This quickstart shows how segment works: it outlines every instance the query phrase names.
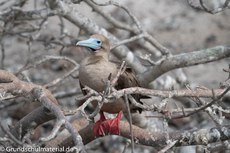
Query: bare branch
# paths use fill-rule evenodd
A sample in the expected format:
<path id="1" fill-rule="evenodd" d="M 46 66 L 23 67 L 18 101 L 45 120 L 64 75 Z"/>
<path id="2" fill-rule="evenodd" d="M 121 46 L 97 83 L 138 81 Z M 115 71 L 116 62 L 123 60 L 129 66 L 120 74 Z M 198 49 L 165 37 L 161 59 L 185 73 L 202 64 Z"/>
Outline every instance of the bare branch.
<path id="1" fill-rule="evenodd" d="M 83 142 L 82 144 L 82 139 L 78 132 L 69 122 L 63 114 L 61 110 L 58 106 L 53 104 L 53 103 L 41 90 L 41 89 L 35 87 L 35 88 L 32 89 L 31 93 L 34 97 L 34 98 L 39 100 L 44 106 L 50 110 L 56 115 L 57 119 L 56 125 L 54 127 L 50 135 L 44 138 L 39 139 L 42 141 L 47 141 L 53 138 L 56 134 L 61 126 L 62 125 L 64 124 L 66 128 L 71 134 L 73 138 L 73 140 L 75 144 L 75 146 L 78 150 L 80 153 L 80 151 L 85 152 Z"/>
<path id="2" fill-rule="evenodd" d="M 16 143 L 21 146 L 23 146 L 23 143 L 16 138 L 14 137 L 16 136 L 14 136 L 10 133 L 11 132 L 6 129 L 6 128 L 3 124 L 1 120 L 1 117 L 0 119 L 0 125 L 3 131 Z"/>
<path id="3" fill-rule="evenodd" d="M 118 21 L 109 14 L 105 12 L 99 8 L 89 0 L 84 1 L 89 5 L 96 11 L 100 14 L 114 26 L 118 28 L 126 30 L 136 34 L 136 35 L 147 35 L 143 33 L 141 34 L 140 33 L 138 30 L 138 29 L 132 27 L 123 23 L 123 22 Z M 155 57 L 159 57 L 161 54 L 160 52 L 155 49 L 155 47 L 151 47 L 153 46 L 148 42 L 143 39 L 140 39 L 136 42 L 140 45 L 145 49 L 155 56 Z M 111 51 L 114 47 L 112 45 Z M 122 43 L 117 42 L 120 44 Z M 122 40 L 121 42 L 123 42 Z"/>
<path id="4" fill-rule="evenodd" d="M 202 10 L 208 13 L 212 14 L 216 14 L 222 12 L 227 9 L 230 9 L 230 6 L 228 5 L 230 1 L 228 0 L 225 1 L 224 5 L 219 7 L 215 9 L 211 9 L 207 7 L 205 3 L 204 4 L 203 0 L 198 0 L 200 1 L 200 5 L 195 4 L 193 1 L 194 0 L 187 0 L 190 6 L 193 8 L 200 10 Z"/>
<path id="5" fill-rule="evenodd" d="M 179 68 L 191 66 L 199 64 L 203 64 L 206 63 L 211 62 L 225 58 L 230 56 L 230 46 L 228 45 L 224 46 L 219 46 L 202 50 L 193 52 L 176 55 L 168 57 L 167 59 L 163 61 L 160 65 L 152 67 L 151 67 L 146 71 L 143 73 L 138 75 L 138 79 L 139 79 L 143 87 L 149 86 L 148 85 L 148 84 L 163 74 L 171 70 Z"/>
<path id="6" fill-rule="evenodd" d="M 131 143 L 132 142 L 128 139 L 127 139 L 124 149 L 122 153 L 125 153 L 127 148 Z"/>
<path id="7" fill-rule="evenodd" d="M 116 42 L 120 41 L 114 36 L 108 32 L 103 28 L 102 28 L 99 26 L 94 22 L 93 22 L 86 17 L 79 13 L 76 9 L 71 6 L 67 5 L 61 1 L 60 0 L 58 4 L 55 8 L 55 10 L 60 10 L 60 15 L 64 16 L 63 17 L 77 26 L 78 26 L 89 34 L 94 34 L 96 33 L 101 34 L 105 36 L 110 40 Z M 119 59 L 124 60 L 132 67 L 134 68 L 135 72 L 140 73 L 147 69 L 145 67 L 141 65 L 139 61 L 134 55 L 128 48 L 124 46 L 121 46 L 116 48 L 112 51 L 114 55 L 118 57 Z M 62 13 L 65 12 L 64 14 Z"/>
<path id="8" fill-rule="evenodd" d="M 10 132 L 0 123 L 3 130 L 9 137 L 0 137 L 0 146 L 24 147 L 39 146 L 46 141 L 56 141 L 55 145 L 49 143 L 45 146 L 64 146 L 74 148 L 76 152 L 84 151 L 83 143 L 86 144 L 96 139 L 93 133 L 94 123 L 89 124 L 86 120 L 91 120 L 97 115 L 104 103 L 111 103 L 120 98 L 124 98 L 130 123 L 121 122 L 121 136 L 132 140 L 127 142 L 123 152 L 127 151 L 128 145 L 132 144 L 132 152 L 134 152 L 134 143 L 155 147 L 161 152 L 166 152 L 171 151 L 175 146 L 207 145 L 202 149 L 207 152 L 214 151 L 226 150 L 230 148 L 228 141 L 230 140 L 229 125 L 223 126 L 230 113 L 229 107 L 225 104 L 225 100 L 230 97 L 229 84 L 228 79 L 220 84 L 222 89 L 211 90 L 200 85 L 195 91 L 190 88 L 187 90 L 153 90 L 137 87 L 123 89 L 117 91 L 113 87 L 119 77 L 125 70 L 124 62 L 114 80 L 102 80 L 106 85 L 105 91 L 99 93 L 88 87 L 84 88 L 88 94 L 82 97 L 76 99 L 85 101 L 80 107 L 72 106 L 74 103 L 72 97 L 80 92 L 78 88 L 70 89 L 74 85 L 64 84 L 63 80 L 68 81 L 66 79 L 78 70 L 79 64 L 72 59 L 67 57 L 47 56 L 38 61 L 40 54 L 40 46 L 44 45 L 46 51 L 41 54 L 56 54 L 71 56 L 78 54 L 73 47 L 77 40 L 81 39 L 82 35 L 91 35 L 97 33 L 105 36 L 109 39 L 111 46 L 111 52 L 120 60 L 124 61 L 132 67 L 137 74 L 143 87 L 155 86 L 155 80 L 166 86 L 165 75 L 157 80 L 156 79 L 165 73 L 171 71 L 170 75 L 174 75 L 171 82 L 183 85 L 189 82 L 194 86 L 194 82 L 188 81 L 181 68 L 216 61 L 230 56 L 230 45 L 213 47 L 193 52 L 187 52 L 183 54 L 173 55 L 170 50 L 163 46 L 161 42 L 173 49 L 185 46 L 179 45 L 172 45 L 162 39 L 165 38 L 164 33 L 160 38 L 159 43 L 155 38 L 155 31 L 145 29 L 140 20 L 146 25 L 145 18 L 139 20 L 135 15 L 136 12 L 129 7 L 129 3 L 122 3 L 109 0 L 103 2 L 96 0 L 84 0 L 88 5 L 108 22 L 110 25 L 102 26 L 97 25 L 93 20 L 78 12 L 78 6 L 75 7 L 71 2 L 80 5 L 81 0 L 51 0 L 39 2 L 36 0 L 23 7 L 28 0 L 11 0 L 11 1 L 1 0 L 0 21 L 1 69 L 16 70 L 14 75 L 8 72 L 0 70 L 0 105 L 1 113 L 8 115 L 7 120 L 13 109 L 17 115 L 16 107 L 25 99 L 19 97 L 22 96 L 32 101 L 41 102 L 43 106 L 33 110 L 23 118 L 14 126 L 9 126 Z M 44 86 L 40 86 L 32 83 L 36 79 L 29 69 L 35 68 L 39 65 L 52 59 L 57 60 L 64 60 L 71 65 L 61 77 L 57 78 L 52 74 L 45 74 L 44 78 L 49 77 L 53 78 L 51 82 L 43 81 Z M 187 131 L 181 131 L 179 122 L 185 122 L 190 124 L 182 125 L 184 129 L 191 125 L 194 127 L 190 122 L 197 119 L 195 115 L 186 119 L 184 118 L 176 122 L 172 121 L 177 127 L 178 131 L 168 132 L 171 131 L 168 121 L 174 118 L 186 117 L 196 113 L 203 109 L 209 116 L 206 115 L 201 117 L 210 117 L 217 127 L 209 129 L 199 129 Z M 147 117 L 158 117 L 157 122 L 163 120 L 163 124 L 164 128 L 159 129 L 153 124 L 147 127 L 159 132 L 153 132 L 132 126 L 132 121 L 129 113 L 129 103 L 146 111 L 152 112 L 144 112 Z M 230 8 L 229 4 L 230 0 L 223 1 L 224 3 L 213 9 L 203 0 L 199 0 L 197 5 L 193 0 L 187 0 L 190 6 L 208 13 L 215 14 L 221 12 Z M 57 119 L 51 132 L 37 143 L 30 138 L 37 127 L 45 122 L 53 119 Z M 106 12 L 100 6 L 107 6 L 112 5 L 116 7 L 115 11 L 124 10 L 128 17 L 117 20 L 119 18 L 116 13 Z M 144 96 L 155 96 L 158 101 L 150 100 L 146 102 L 140 103 L 130 95 L 139 94 Z M 71 125 L 64 115 L 75 115 L 79 111 L 86 119 L 77 120 Z M 56 97 L 61 98 L 62 101 L 70 100 L 71 106 L 64 104 L 69 110 L 63 111 L 58 107 Z M 98 105 L 94 111 L 89 113 L 86 107 L 93 101 L 97 101 Z M 187 97 L 193 100 L 197 105 L 197 107 L 193 107 L 179 97 Z M 27 59 L 22 59 L 11 52 L 16 49 L 20 55 L 27 54 Z M 57 134 L 63 124 L 67 135 Z M 136 44 L 129 47 L 135 50 L 132 51 L 123 44 L 127 43 Z M 169 103 L 175 100 L 179 100 L 178 105 L 176 103 L 176 108 Z M 45 88 L 50 88 L 58 94 L 54 95 Z M 140 63 L 139 58 L 133 52 L 140 54 L 143 61 Z M 218 141 L 222 142 L 216 143 L 216 147 L 207 144 L 213 143 Z M 201 98 L 211 98 L 210 103 Z M 155 29 L 164 31 L 164 29 L 156 29 L 162 24 L 158 24 Z M 161 14 L 153 17 L 161 17 L 166 14 Z M 230 73 L 230 69 L 224 69 L 225 72 Z M 29 4 L 31 11 L 26 11 Z M 117 37 L 108 32 L 111 30 Z M 127 34 L 125 39 L 122 30 Z M 64 90 L 62 92 L 58 91 L 59 87 Z M 147 51 L 149 55 L 142 56 Z M 57 86 L 61 81 L 63 86 Z M 73 58 L 80 61 L 80 57 Z M 200 124 L 200 119 L 195 122 Z M 123 40 L 119 40 L 118 37 L 123 38 Z M 27 108 L 21 109 L 25 112 Z M 125 21 L 130 21 L 131 18 L 131 24 Z M 109 26 L 109 31 L 105 30 Z M 25 66 L 20 66 L 23 62 Z M 23 67 L 18 70 L 18 66 Z M 16 75 L 22 79 L 17 79 Z M 220 27 L 225 25 L 219 24 Z M 13 58 L 9 60 L 5 58 Z M 16 61 L 18 65 L 14 65 Z M 175 88 L 179 88 L 176 84 Z M 166 78 L 169 78 L 167 73 Z M 180 86 L 179 89 L 184 87 Z"/>
<path id="9" fill-rule="evenodd" d="M 4 69 L 4 65 L 5 55 L 5 49 L 4 45 L 2 41 L 2 37 L 0 40 L 1 48 L 2 55 L 1 56 L 1 67 L 0 68 L 3 69 Z"/>
<path id="10" fill-rule="evenodd" d="M 128 114 L 129 120 L 128 118 L 129 121 L 130 129 L 131 141 L 132 153 L 134 152 L 134 141 L 133 134 L 132 123 L 132 119 L 130 111 L 128 98 L 126 93 L 124 94 L 125 96 L 124 95 L 125 98 L 126 110 Z"/>
<path id="11" fill-rule="evenodd" d="M 176 141 L 171 142 L 173 141 L 169 141 L 167 145 L 165 146 L 167 147 L 165 147 L 157 153 L 163 153 L 170 149 L 171 148 L 176 144 L 178 140 L 174 140 Z"/>
<path id="12" fill-rule="evenodd" d="M 185 117 L 187 117 L 196 113 L 201 110 L 203 110 L 207 108 L 208 107 L 209 107 L 222 98 L 230 89 L 230 87 L 228 87 L 223 93 L 216 98 L 212 98 L 215 99 L 211 102 L 201 107 L 195 111 L 188 114 L 185 114 L 171 117 L 174 119 Z M 214 93 L 215 93 L 213 89 L 212 91 Z"/>
<path id="13" fill-rule="evenodd" d="M 136 29 L 128 25 L 118 21 L 109 14 L 104 12 L 98 7 L 95 5 L 95 1 L 91 2 L 91 0 L 87 0 L 83 1 L 85 2 L 90 6 L 96 11 L 99 13 L 111 23 L 116 27 L 122 29 L 129 31 L 135 31 Z"/>
<path id="14" fill-rule="evenodd" d="M 126 11 L 126 12 L 131 18 L 134 22 L 139 30 L 140 32 L 142 29 L 142 27 L 140 23 L 136 17 L 135 17 L 127 7 L 117 2 L 110 0 L 104 3 L 96 2 L 93 0 L 92 1 L 92 2 L 100 6 L 102 6 L 113 5 L 118 7 L 121 8 Z"/>
<path id="15" fill-rule="evenodd" d="M 210 129 L 199 129 L 187 131 L 178 131 L 169 133 L 170 138 L 174 141 L 168 146 L 174 145 L 177 146 L 200 145 L 206 145 L 209 143 L 220 141 L 228 140 L 230 137 L 229 129 L 229 125 L 225 125 L 227 126 L 214 127 Z M 142 129 L 137 127 L 138 126 L 133 126 L 133 132 L 134 136 L 138 141 L 140 144 L 148 146 L 159 147 L 166 145 L 166 140 L 163 133 L 159 132 L 153 132 Z M 83 139 L 83 143 L 86 144 L 96 139 L 93 132 L 92 127 L 93 129 L 94 124 L 91 123 L 83 129 L 78 131 L 79 132 Z M 120 122 L 120 127 L 121 131 L 120 135 L 129 139 L 131 138 L 130 133 L 130 129 L 128 123 L 121 121 Z M 68 147 L 74 144 L 70 142 L 73 140 L 71 139 L 73 138 L 69 137 L 59 144 L 57 145 L 60 147 L 65 146 L 63 147 Z M 83 119 L 79 119 L 80 122 Z"/>
<path id="16" fill-rule="evenodd" d="M 123 61 L 121 66 L 115 78 L 112 80 L 111 84 L 113 87 L 119 78 L 120 76 L 121 75 L 125 72 L 127 65 L 126 66 L 125 61 Z"/>
<path id="17" fill-rule="evenodd" d="M 130 87 L 132 88 L 121 89 L 123 90 L 116 91 L 110 94 L 108 97 L 110 99 L 116 98 L 117 99 L 123 96 L 125 91 L 128 94 L 139 94 L 149 96 L 154 96 L 164 98 L 182 97 L 199 97 L 212 98 L 212 90 L 181 90 L 167 91 L 157 90 L 153 90 L 137 87 Z M 226 90 L 220 89 L 215 89 L 214 91 L 217 96 L 219 96 Z M 227 92 L 224 97 L 228 97 L 230 96 L 230 92 Z"/>

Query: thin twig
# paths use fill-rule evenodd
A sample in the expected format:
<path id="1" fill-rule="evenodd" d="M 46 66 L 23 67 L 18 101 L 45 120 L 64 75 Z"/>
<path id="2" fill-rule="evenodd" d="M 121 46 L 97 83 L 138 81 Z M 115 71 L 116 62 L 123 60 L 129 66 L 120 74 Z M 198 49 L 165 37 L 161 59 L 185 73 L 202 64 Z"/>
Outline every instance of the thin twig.
<path id="1" fill-rule="evenodd" d="M 99 94 L 99 93 L 92 89 L 87 86 L 86 86 L 82 89 L 85 90 L 86 90 L 87 94 L 85 96 L 77 98 L 74 99 L 78 101 L 84 100 L 92 96 L 93 95 L 98 96 Z"/>
<path id="2" fill-rule="evenodd" d="M 127 94 L 125 92 L 124 95 L 125 101 L 126 109 L 129 119 L 130 128 L 131 142 L 131 147 L 132 153 L 134 153 L 134 141 L 133 134 L 132 123 L 132 119 L 130 111 L 129 103 Z"/>
<path id="3" fill-rule="evenodd" d="M 14 137 L 6 128 L 3 124 L 1 120 L 1 117 L 0 119 L 0 125 L 3 131 L 16 143 L 21 146 L 23 146 L 23 143 Z"/>
<path id="4" fill-rule="evenodd" d="M 134 36 L 130 38 L 126 39 L 122 41 L 120 41 L 117 43 L 111 46 L 110 49 L 111 50 L 121 45 L 132 42 L 139 39 L 144 38 L 149 36 L 145 33 L 142 33 L 136 36 Z"/>
<path id="5" fill-rule="evenodd" d="M 126 12 L 131 18 L 134 22 L 139 30 L 141 31 L 142 27 L 139 21 L 138 20 L 131 12 L 127 7 L 117 2 L 110 0 L 104 3 L 97 2 L 93 0 L 92 1 L 93 3 L 97 5 L 102 6 L 113 5 L 123 9 L 125 12 L 126 10 Z"/>
<path id="6" fill-rule="evenodd" d="M 168 119 L 164 118 L 163 119 L 163 124 L 164 132 L 166 141 L 167 143 L 170 139 L 169 140 L 168 126 Z"/>
<path id="7" fill-rule="evenodd" d="M 143 35 L 148 42 L 149 42 L 160 51 L 163 55 L 167 55 L 167 57 L 170 53 L 170 52 L 167 48 L 163 46 L 159 43 L 150 35 L 148 33 L 141 25 L 137 18 L 135 17 L 127 7 L 121 4 L 120 4 L 117 2 L 110 0 L 104 3 L 97 2 L 93 0 L 92 1 L 93 3 L 97 5 L 102 6 L 113 5 L 118 7 L 121 8 L 126 11 L 128 15 L 129 15 L 136 25 L 138 30 L 139 31 L 134 30 L 136 31 L 129 31 L 134 33 L 139 36 Z M 106 15 L 102 15 L 111 21 L 111 20 L 115 21 L 112 19 L 110 19 L 110 17 Z M 139 39 L 137 35 L 135 38 L 135 39 L 137 38 Z M 103 14 L 100 10 L 99 12 L 102 14 Z M 154 54 L 156 54 L 155 52 L 157 51 L 154 51 Z M 124 43 L 126 41 L 125 39 Z M 129 41 L 131 40 L 126 40 Z"/>
<path id="8" fill-rule="evenodd" d="M 161 150 L 157 153 L 164 153 L 175 145 L 178 141 L 178 140 L 173 141 L 172 143 L 171 139 L 166 146 Z"/>
<path id="9" fill-rule="evenodd" d="M 126 142 L 124 149 L 122 153 L 125 153 L 127 148 L 131 143 L 130 139 L 127 139 Z"/>
<path id="10" fill-rule="evenodd" d="M 226 0 L 223 6 L 221 6 L 215 9 L 211 9 L 208 7 L 206 5 L 203 1 L 204 0 L 199 0 L 200 4 L 200 5 L 194 3 L 193 0 L 187 0 L 188 3 L 192 8 L 204 11 L 211 14 L 216 14 L 222 12 L 226 9 L 230 9 L 230 6 L 228 5 L 230 1 L 230 0 Z"/>
<path id="11" fill-rule="evenodd" d="M 184 117 L 187 117 L 192 115 L 200 111 L 201 110 L 203 110 L 212 105 L 219 100 L 230 90 L 230 85 L 223 93 L 216 98 L 213 99 L 213 101 L 201 107 L 195 111 L 188 114 L 186 114 L 174 116 L 170 117 L 173 119 L 176 119 Z"/>
<path id="12" fill-rule="evenodd" d="M 3 69 L 4 69 L 4 65 L 5 53 L 5 49 L 4 44 L 2 40 L 2 37 L 0 41 L 1 46 L 1 50 L 2 54 L 1 59 L 1 67 L 0 68 Z"/>
<path id="13" fill-rule="evenodd" d="M 127 65 L 125 65 L 125 61 L 123 61 L 121 66 L 115 78 L 112 80 L 111 85 L 112 86 L 114 86 L 118 79 L 119 79 L 120 75 L 121 75 L 125 72 L 126 68 Z"/>
<path id="14" fill-rule="evenodd" d="M 99 112 L 101 109 L 101 108 L 103 105 L 105 101 L 105 97 L 109 94 L 110 90 L 110 88 L 111 82 L 110 84 L 111 76 L 111 72 L 109 76 L 108 75 L 108 80 L 106 82 L 106 87 L 103 94 L 102 99 L 103 100 L 99 101 L 97 106 L 94 112 L 89 115 L 88 116 L 89 119 L 93 119 Z"/>

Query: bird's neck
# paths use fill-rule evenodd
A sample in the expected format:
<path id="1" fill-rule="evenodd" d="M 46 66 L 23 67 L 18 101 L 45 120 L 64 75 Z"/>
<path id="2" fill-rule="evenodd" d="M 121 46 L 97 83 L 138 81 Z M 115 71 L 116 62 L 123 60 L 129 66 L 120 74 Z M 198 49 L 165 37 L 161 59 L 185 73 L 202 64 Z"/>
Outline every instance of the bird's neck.
<path id="1" fill-rule="evenodd" d="M 97 56 L 93 55 L 88 57 L 83 61 L 82 65 L 83 64 L 85 66 L 86 66 L 95 65 L 93 66 L 100 64 L 101 63 L 108 62 L 108 59 L 103 57 L 104 56 Z"/>
<path id="2" fill-rule="evenodd" d="M 101 53 L 102 52 L 98 52 L 96 53 L 91 55 L 90 58 L 91 59 L 96 58 L 100 58 L 108 62 L 109 60 L 109 54 Z"/>

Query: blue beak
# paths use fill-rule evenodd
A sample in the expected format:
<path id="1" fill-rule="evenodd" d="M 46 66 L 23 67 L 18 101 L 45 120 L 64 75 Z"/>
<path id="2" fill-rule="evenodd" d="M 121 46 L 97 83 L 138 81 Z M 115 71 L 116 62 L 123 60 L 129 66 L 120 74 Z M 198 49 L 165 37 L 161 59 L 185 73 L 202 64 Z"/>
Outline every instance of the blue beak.
<path id="1" fill-rule="evenodd" d="M 98 50 L 102 48 L 101 47 L 102 41 L 98 39 L 93 38 L 89 38 L 89 39 L 77 42 L 76 46 L 81 46 L 88 47 L 94 50 Z"/>

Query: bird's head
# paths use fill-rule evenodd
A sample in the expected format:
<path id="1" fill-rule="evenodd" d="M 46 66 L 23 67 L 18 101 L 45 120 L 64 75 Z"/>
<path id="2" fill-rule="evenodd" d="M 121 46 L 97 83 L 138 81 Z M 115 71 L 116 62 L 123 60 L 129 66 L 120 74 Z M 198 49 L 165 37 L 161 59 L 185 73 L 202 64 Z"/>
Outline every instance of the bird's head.
<path id="1" fill-rule="evenodd" d="M 110 47 L 108 39 L 104 36 L 99 34 L 94 34 L 96 35 L 92 35 L 89 39 L 77 42 L 76 46 L 82 46 L 86 47 L 90 49 L 92 54 L 94 55 L 98 55 L 109 56 L 110 52 Z"/>

